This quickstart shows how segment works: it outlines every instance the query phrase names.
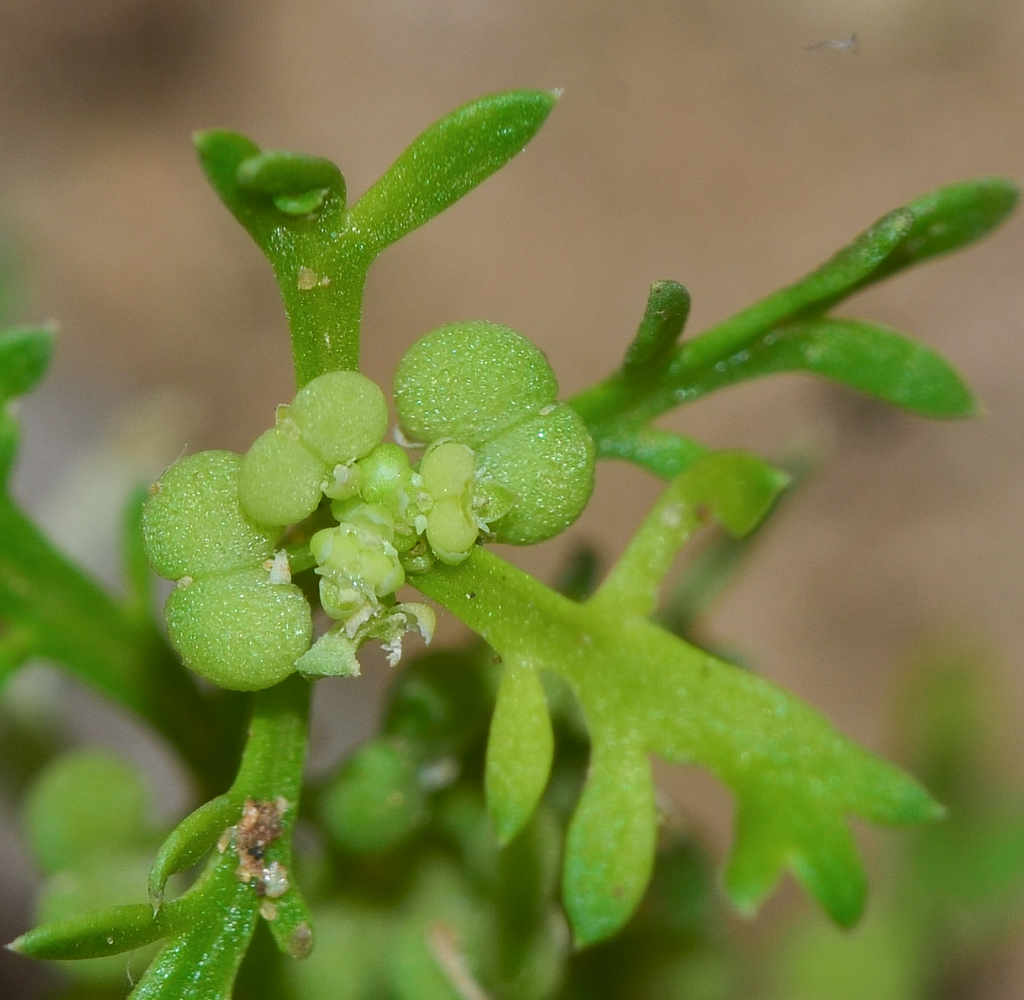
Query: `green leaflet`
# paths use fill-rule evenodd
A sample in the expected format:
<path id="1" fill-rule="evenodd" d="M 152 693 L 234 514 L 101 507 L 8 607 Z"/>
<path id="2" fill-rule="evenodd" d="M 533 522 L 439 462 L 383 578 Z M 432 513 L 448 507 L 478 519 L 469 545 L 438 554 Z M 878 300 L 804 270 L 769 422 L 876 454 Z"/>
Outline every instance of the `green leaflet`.
<path id="1" fill-rule="evenodd" d="M 438 120 L 417 137 L 375 184 L 359 199 L 350 212 L 349 225 L 369 241 L 375 254 L 440 213 L 521 152 L 543 124 L 558 99 L 553 91 L 509 91 L 478 99 Z"/>
<path id="2" fill-rule="evenodd" d="M 676 433 L 648 426 L 632 426 L 614 422 L 609 426 L 603 425 L 593 429 L 596 458 L 615 458 L 630 461 L 666 481 L 672 479 L 693 462 L 707 453 L 708 449 L 695 440 Z"/>
<path id="3" fill-rule="evenodd" d="M 205 803 L 180 822 L 162 844 L 151 866 L 148 883 L 148 890 L 154 913 L 160 910 L 167 882 L 172 875 L 185 871 L 201 860 L 213 846 L 223 831 L 237 818 L 241 805 L 240 798 L 227 793 Z"/>
<path id="4" fill-rule="evenodd" d="M 607 731 L 599 743 L 595 740 L 586 784 L 567 833 L 563 879 L 563 899 L 580 946 L 610 937 L 627 922 L 646 890 L 654 862 L 657 827 L 653 782 L 650 766 L 641 741 L 632 733 Z"/>
<path id="5" fill-rule="evenodd" d="M 942 187 L 919 197 L 904 207 L 913 216 L 913 224 L 905 239 L 889 254 L 860 286 L 886 278 L 904 268 L 924 261 L 932 257 L 957 250 L 985 236 L 1003 222 L 1016 207 L 1020 192 L 1016 184 L 1004 178 L 991 177 L 975 179 Z"/>
<path id="6" fill-rule="evenodd" d="M 782 372 L 804 371 L 843 383 L 886 402 L 922 416 L 945 418 L 969 417 L 977 414 L 977 402 L 957 372 L 937 353 L 885 327 L 861 321 L 822 317 L 781 326 L 726 362 L 721 362 L 688 384 L 686 390 L 693 399 L 744 380 Z"/>
<path id="7" fill-rule="evenodd" d="M 705 458 L 706 469 L 680 475 L 660 499 L 601 589 L 582 605 L 564 599 L 483 549 L 458 567 L 438 567 L 416 578 L 416 586 L 460 616 L 509 661 L 562 675 L 573 689 L 588 723 L 597 785 L 584 793 L 565 859 L 566 902 L 578 945 L 591 943 L 616 931 L 635 903 L 650 865 L 653 839 L 646 821 L 637 761 L 652 752 L 670 761 L 703 765 L 731 789 L 738 800 L 737 839 L 727 873 L 727 886 L 736 904 L 747 911 L 762 901 L 784 869 L 790 869 L 840 924 L 852 923 L 863 905 L 863 876 L 845 820 L 850 813 L 883 823 L 904 823 L 936 818 L 939 809 L 917 782 L 840 735 L 822 714 L 768 682 L 690 646 L 648 621 L 659 582 L 678 548 L 698 523 L 693 502 L 709 503 L 708 484 L 749 462 L 746 475 L 757 484 L 752 459 L 728 455 Z M 753 521 L 752 512 L 725 496 L 719 504 L 736 524 Z M 763 512 L 775 497 L 762 486 L 759 500 Z M 617 778 L 603 778 L 602 768 L 624 767 Z M 591 827 L 599 821 L 611 830 L 606 840 Z M 628 807 L 622 798 L 624 783 L 631 789 Z M 623 817 L 624 808 L 641 818 Z"/>
<path id="8" fill-rule="evenodd" d="M 1013 183 L 999 178 L 981 178 L 937 189 L 886 215 L 807 277 L 769 296 L 702 334 L 681 350 L 678 361 L 692 368 L 727 359 L 759 336 L 794 319 L 826 311 L 854 293 L 905 268 L 976 241 L 1002 223 L 1015 206 L 1019 191 Z"/>
<path id="9" fill-rule="evenodd" d="M 296 677 L 285 682 L 254 696 L 253 716 L 238 776 L 230 791 L 188 816 L 161 847 L 150 873 L 150 890 L 153 903 L 102 910 L 37 928 L 20 937 L 11 947 L 31 957 L 69 959 L 116 954 L 165 937 L 169 938 L 131 995 L 148 1000 L 227 1000 L 259 915 L 266 920 L 280 949 L 291 957 L 305 957 L 313 945 L 312 921 L 292 873 L 291 836 L 297 812 L 306 747 L 309 685 Z M 230 836 L 220 843 L 197 882 L 180 898 L 160 907 L 166 878 L 195 862 L 213 846 L 213 839 L 233 820 Z M 67 847 L 57 844 L 57 857 L 67 855 Z"/>
<path id="10" fill-rule="evenodd" d="M 485 786 L 488 805 L 499 843 L 505 845 L 518 833 L 532 815 L 547 783 L 553 757 L 554 739 L 545 693 L 539 677 L 529 666 L 510 660 L 506 665 L 499 688 L 488 740 L 485 774 Z"/>
<path id="11" fill-rule="evenodd" d="M 187 920 L 180 923 L 131 993 L 131 1000 L 231 1000 L 235 976 L 255 928 L 260 903 L 251 886 L 241 882 L 235 872 L 238 861 L 231 852 L 213 858 L 203 877 L 191 892 L 203 894 L 202 905 L 190 906 Z M 168 904 L 154 922 L 173 910 L 174 904 Z"/>
<path id="12" fill-rule="evenodd" d="M 646 382 L 636 382 L 620 372 L 574 397 L 572 402 L 598 440 L 603 436 L 614 440 L 619 423 L 641 427 L 659 414 L 741 380 L 781 371 L 802 370 L 836 379 L 925 416 L 956 417 L 974 413 L 974 403 L 958 376 L 941 358 L 897 334 L 869 324 L 856 325 L 869 342 L 863 351 L 855 351 L 852 321 L 823 319 L 822 314 L 852 294 L 909 266 L 963 247 L 987 234 L 1006 218 L 1016 204 L 1019 190 L 1012 182 L 998 178 L 982 178 L 935 190 L 886 215 L 807 277 L 769 296 L 672 350 L 658 371 L 651 371 Z M 864 371 L 864 353 L 879 352 L 885 369 L 876 380 Z M 924 382 L 931 376 L 939 381 L 934 392 Z M 819 352 L 830 356 L 821 367 L 815 359 Z M 898 366 L 910 364 L 909 378 Z"/>
<path id="13" fill-rule="evenodd" d="M 263 152 L 246 136 L 220 129 L 196 133 L 195 142 L 203 169 L 221 200 L 250 234 L 273 266 L 289 321 L 297 383 L 300 387 L 328 371 L 357 369 L 363 290 L 369 265 L 382 250 L 462 197 L 521 151 L 543 123 L 557 98 L 549 91 L 513 91 L 473 101 L 435 123 L 422 133 L 351 209 L 346 210 L 346 187 L 339 169 L 326 159 L 279 151 Z"/>
<path id="14" fill-rule="evenodd" d="M 645 312 L 637 333 L 626 352 L 622 367 L 623 374 L 632 377 L 642 377 L 651 372 L 657 371 L 667 359 L 680 335 L 690 312 L 691 298 L 686 288 L 674 281 L 665 280 L 652 283 Z"/>
<path id="15" fill-rule="evenodd" d="M 175 917 L 180 918 L 180 912 L 170 910 L 157 919 L 149 906 L 143 903 L 123 906 L 83 914 L 61 921 L 36 928 L 22 935 L 7 946 L 10 950 L 34 959 L 59 961 L 89 959 L 119 954 L 147 945 L 167 935 L 176 925 Z"/>

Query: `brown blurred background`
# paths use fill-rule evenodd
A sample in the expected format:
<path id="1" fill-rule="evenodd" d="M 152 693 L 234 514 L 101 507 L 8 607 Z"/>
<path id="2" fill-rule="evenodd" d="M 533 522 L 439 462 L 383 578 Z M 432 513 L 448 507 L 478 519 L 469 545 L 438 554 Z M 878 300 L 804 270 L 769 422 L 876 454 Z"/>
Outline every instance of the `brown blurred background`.
<path id="1" fill-rule="evenodd" d="M 546 350 L 568 395 L 616 367 L 655 278 L 675 278 L 691 289 L 693 332 L 810 269 L 882 213 L 934 186 L 984 173 L 1020 178 L 1024 159 L 1024 4 L 1010 0 L 631 0 L 263 0 L 0 0 L 0 229 L 15 319 L 57 319 L 62 332 L 50 379 L 26 404 L 19 493 L 85 560 L 107 575 L 119 495 L 134 477 L 149 478 L 185 448 L 245 447 L 292 391 L 285 323 L 268 266 L 206 186 L 191 152 L 190 131 L 216 125 L 247 131 L 262 145 L 328 155 L 340 164 L 355 198 L 427 123 L 473 96 L 517 86 L 565 88 L 562 102 L 528 152 L 450 212 L 385 254 L 370 273 L 364 332 L 365 369 L 383 382 L 413 339 L 441 322 L 481 317 L 514 326 Z M 718 446 L 749 446 L 772 456 L 811 455 L 818 469 L 762 540 L 757 558 L 714 615 L 713 631 L 766 673 L 822 706 L 846 731 L 880 749 L 893 671 L 914 641 L 937 629 L 966 628 L 993 646 L 1021 706 L 1024 504 L 1023 215 L 976 249 L 923 268 L 863 296 L 845 311 L 896 326 L 942 350 L 965 373 L 987 407 L 983 419 L 951 426 L 910 418 L 823 383 L 792 376 L 745 386 L 676 414 L 668 423 Z M 615 553 L 658 488 L 638 470 L 610 466 L 600 473 L 597 499 L 573 533 Z M 532 569 L 549 573 L 567 544 L 564 539 L 520 556 Z M 321 711 L 321 757 L 329 760 L 349 737 Z M 25 864 L 15 859 L 13 879 L 1 891 L 12 903 L 28 893 Z M 859 51 L 810 45 L 858 36 Z M 371 669 L 367 690 L 387 680 Z"/>

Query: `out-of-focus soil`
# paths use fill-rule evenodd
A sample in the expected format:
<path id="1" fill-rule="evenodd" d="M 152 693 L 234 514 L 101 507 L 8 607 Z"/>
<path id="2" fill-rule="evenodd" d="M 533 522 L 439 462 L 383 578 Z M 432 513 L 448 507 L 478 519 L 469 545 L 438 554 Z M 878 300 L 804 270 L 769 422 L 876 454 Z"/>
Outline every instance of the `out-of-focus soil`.
<path id="1" fill-rule="evenodd" d="M 483 317 L 518 328 L 546 350 L 568 395 L 616 367 L 654 278 L 680 279 L 694 295 L 694 332 L 810 269 L 883 212 L 932 187 L 978 174 L 1021 175 L 1024 158 L 1024 6 L 1011 0 L 771 0 L 750 4 L 702 0 L 437 0 L 267 0 L 259 5 L 232 0 L 5 0 L 0 6 L 0 228 L 14 266 L 11 310 L 18 320 L 57 319 L 62 332 L 50 380 L 27 404 L 20 493 L 79 543 L 105 495 L 79 466 L 118 425 L 127 456 L 159 440 L 150 475 L 186 447 L 245 447 L 292 391 L 285 324 L 268 267 L 205 185 L 189 145 L 192 129 L 220 125 L 248 132 L 263 145 L 326 154 L 341 164 L 353 196 L 363 191 L 422 126 L 481 93 L 519 86 L 564 87 L 563 101 L 525 154 L 460 205 L 381 257 L 369 277 L 364 335 L 366 370 L 383 381 L 414 338 L 443 321 Z M 928 266 L 862 296 L 845 311 L 903 329 L 940 349 L 961 368 L 986 405 L 982 419 L 953 425 L 922 421 L 800 376 L 750 384 L 675 415 L 667 423 L 719 446 L 750 447 L 774 456 L 810 455 L 818 468 L 764 536 L 753 564 L 721 604 L 709 629 L 766 673 L 822 706 L 849 733 L 880 749 L 894 669 L 917 638 L 936 629 L 964 628 L 992 644 L 1021 703 L 1024 494 L 1024 216 L 972 251 Z M 659 487 L 633 468 L 609 466 L 574 537 L 596 540 L 609 555 L 620 547 Z M 524 565 L 549 573 L 566 542 L 520 554 Z M 858 51 L 813 44 L 857 33 Z M 82 545 L 83 558 L 100 559 L 97 545 Z"/>

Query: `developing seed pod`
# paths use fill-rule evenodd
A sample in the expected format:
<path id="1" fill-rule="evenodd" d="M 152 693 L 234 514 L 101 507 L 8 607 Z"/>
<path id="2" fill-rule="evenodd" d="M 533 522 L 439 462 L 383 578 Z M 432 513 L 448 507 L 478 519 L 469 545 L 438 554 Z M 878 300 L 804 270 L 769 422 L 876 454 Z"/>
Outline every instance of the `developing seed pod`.
<path id="1" fill-rule="evenodd" d="M 472 511 L 475 465 L 473 453 L 467 446 L 453 441 L 445 441 L 428 450 L 424 456 L 420 469 L 424 490 L 433 498 L 433 504 L 426 515 L 426 537 L 437 557 L 447 564 L 458 564 L 467 558 L 478 536 L 479 528 Z"/>
<path id="2" fill-rule="evenodd" d="M 331 465 L 350 462 L 368 454 L 385 434 L 388 424 L 387 403 L 379 387 L 366 376 L 354 371 L 333 371 L 314 379 L 299 391 L 289 409 L 289 415 L 299 429 L 304 443 Z"/>
<path id="3" fill-rule="evenodd" d="M 251 446 L 242 463 L 238 483 L 238 498 L 242 508 L 249 516 L 260 523 L 283 526 L 303 520 L 316 509 L 320 501 L 326 473 L 326 463 L 299 439 L 297 427 L 285 418 L 279 425 L 263 433 Z"/>
<path id="4" fill-rule="evenodd" d="M 441 327 L 420 338 L 400 360 L 394 380 L 394 401 L 401 425 L 411 439 L 427 443 L 450 437 L 474 448 L 501 431 L 526 418 L 556 399 L 558 388 L 556 377 L 543 354 L 528 340 L 508 327 L 486 322 L 469 322 Z"/>
<path id="5" fill-rule="evenodd" d="M 581 417 L 569 405 L 557 404 L 512 427 L 483 444 L 477 451 L 478 490 L 486 496 L 490 484 L 512 493 L 516 500 L 508 512 L 487 526 L 497 541 L 517 545 L 533 544 L 555 536 L 574 522 L 586 505 L 593 490 L 595 457 L 593 442 Z"/>
<path id="6" fill-rule="evenodd" d="M 217 571 L 227 571 L 260 564 L 273 554 L 277 531 L 255 521 L 242 510 L 238 496 L 239 475 L 243 460 L 241 456 L 227 451 L 206 451 L 185 457 L 168 468 L 152 487 L 143 511 L 142 528 L 147 557 L 158 574 L 172 580 Z"/>
<path id="7" fill-rule="evenodd" d="M 309 647 L 312 636 L 311 609 L 300 589 L 295 584 L 272 584 L 265 569 L 257 568 L 207 576 L 172 591 L 165 606 L 169 637 L 187 665 L 193 670 L 219 686 L 234 690 L 255 691 L 278 684 L 293 671 L 295 662 Z"/>

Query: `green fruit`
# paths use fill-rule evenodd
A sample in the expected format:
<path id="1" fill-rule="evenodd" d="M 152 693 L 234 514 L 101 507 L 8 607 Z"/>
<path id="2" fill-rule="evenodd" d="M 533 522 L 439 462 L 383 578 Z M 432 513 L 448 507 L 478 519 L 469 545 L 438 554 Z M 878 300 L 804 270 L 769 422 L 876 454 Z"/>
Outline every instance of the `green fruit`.
<path id="1" fill-rule="evenodd" d="M 172 591 L 165 608 L 169 637 L 187 665 L 198 674 L 226 689 L 253 691 L 273 686 L 292 673 L 296 659 L 308 649 L 312 638 L 311 610 L 301 591 L 294 584 L 271 584 L 266 569 L 253 569 L 206 577 Z"/>
<path id="2" fill-rule="evenodd" d="M 356 465 L 359 471 L 360 494 L 365 501 L 386 507 L 394 517 L 404 519 L 407 515 L 418 491 L 414 483 L 412 470 L 407 452 L 396 444 L 386 443 L 379 445 Z"/>
<path id="3" fill-rule="evenodd" d="M 366 376 L 354 371 L 335 371 L 319 376 L 301 389 L 290 406 L 289 416 L 299 428 L 304 442 L 330 465 L 346 463 L 367 455 L 385 434 L 388 424 L 387 403 L 379 387 Z"/>
<path id="4" fill-rule="evenodd" d="M 144 507 L 142 523 L 145 547 L 151 566 L 163 577 L 174 580 L 184 577 L 231 570 L 259 564 L 273 554 L 277 532 L 251 519 L 239 505 L 238 484 L 243 457 L 229 451 L 205 451 L 183 458 L 168 468 L 153 486 Z"/>
<path id="5" fill-rule="evenodd" d="M 117 851 L 138 842 L 145 834 L 144 818 L 147 796 L 140 775 L 126 762 L 105 750 L 91 749 L 71 752 L 56 759 L 46 767 L 33 786 L 26 803 L 24 818 L 28 839 L 40 869 L 50 874 L 79 865 L 96 852 Z"/>
<path id="6" fill-rule="evenodd" d="M 254 520 L 264 524 L 287 525 L 303 520 L 316 509 L 320 501 L 327 470 L 326 463 L 297 437 L 297 429 L 285 422 L 263 433 L 251 446 L 242 463 L 238 484 L 238 496 L 242 509 Z"/>
<path id="7" fill-rule="evenodd" d="M 521 422 L 479 447 L 476 454 L 480 491 L 486 495 L 489 482 L 514 494 L 515 503 L 511 510 L 488 526 L 497 541 L 518 545 L 532 544 L 553 537 L 574 522 L 586 505 L 593 489 L 595 460 L 593 442 L 581 417 L 569 405 L 557 404 L 547 412 Z"/>
<path id="8" fill-rule="evenodd" d="M 465 445 L 451 441 L 445 441 L 428 450 L 422 461 L 420 469 L 424 490 L 433 498 L 433 504 L 426 516 L 426 537 L 437 557 L 447 564 L 458 564 L 467 557 L 477 539 L 479 530 L 472 508 L 475 467 L 473 452 Z"/>
<path id="9" fill-rule="evenodd" d="M 366 744 L 347 763 L 324 797 L 322 809 L 325 825 L 334 840 L 348 849 L 362 854 L 386 850 L 398 844 L 425 820 L 426 795 L 417 778 L 418 762 L 405 742 L 381 738 Z"/>
<path id="10" fill-rule="evenodd" d="M 394 401 L 402 427 L 412 439 L 428 443 L 450 437 L 473 447 L 527 417 L 556 398 L 558 389 L 556 378 L 544 355 L 528 340 L 507 327 L 485 322 L 469 322 L 441 327 L 419 339 L 401 359 L 394 379 Z"/>

